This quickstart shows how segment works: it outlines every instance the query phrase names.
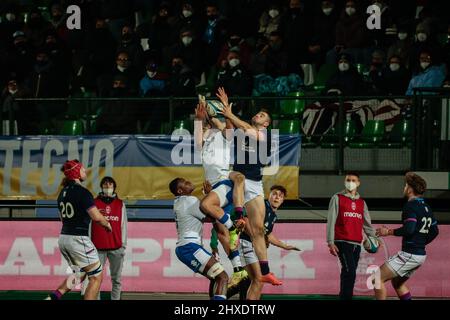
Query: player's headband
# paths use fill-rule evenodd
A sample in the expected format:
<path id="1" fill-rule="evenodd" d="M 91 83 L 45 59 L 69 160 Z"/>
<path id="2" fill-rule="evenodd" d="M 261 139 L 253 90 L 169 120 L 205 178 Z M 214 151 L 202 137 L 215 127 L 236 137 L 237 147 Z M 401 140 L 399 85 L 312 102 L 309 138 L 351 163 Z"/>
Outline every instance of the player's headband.
<path id="1" fill-rule="evenodd" d="M 74 160 L 69 160 L 65 162 L 64 167 L 64 175 L 65 175 L 67 179 L 72 180 L 80 179 L 81 178 L 81 174 L 80 171 L 83 165 L 79 162 Z"/>

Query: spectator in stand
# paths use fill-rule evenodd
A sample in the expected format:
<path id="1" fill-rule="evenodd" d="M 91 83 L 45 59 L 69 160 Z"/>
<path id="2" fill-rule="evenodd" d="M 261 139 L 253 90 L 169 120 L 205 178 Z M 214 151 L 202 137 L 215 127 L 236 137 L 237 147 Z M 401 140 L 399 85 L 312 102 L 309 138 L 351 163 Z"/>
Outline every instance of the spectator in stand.
<path id="1" fill-rule="evenodd" d="M 13 99 L 20 98 L 26 98 L 30 96 L 28 90 L 19 83 L 15 75 L 11 75 L 7 78 L 9 79 L 5 88 L 3 89 L 1 97 L 0 104 L 2 107 L 2 120 L 9 120 L 10 116 L 11 112 L 13 117 L 17 122 L 18 132 L 21 135 L 33 133 L 34 125 L 37 125 L 34 120 L 37 115 L 31 112 L 30 108 L 23 107 L 21 108 L 19 103 Z M 7 132 L 11 133 L 7 128 Z M 9 121 L 8 121 L 7 125 L 9 125 Z M 6 128 L 4 127 L 4 133 Z"/>
<path id="2" fill-rule="evenodd" d="M 405 95 L 413 95 L 413 88 L 430 87 L 441 87 L 444 81 L 446 76 L 446 72 L 444 64 L 439 64 L 435 62 L 433 57 L 431 51 L 424 50 L 420 53 L 419 62 L 420 67 L 421 71 L 412 78 L 410 82 L 407 90 Z"/>
<path id="3" fill-rule="evenodd" d="M 326 92 L 329 92 L 331 90 L 338 90 L 338 93 L 345 96 L 358 95 L 364 95 L 366 91 L 363 84 L 363 80 L 361 76 L 357 71 L 353 64 L 353 59 L 351 55 L 347 54 L 341 54 L 338 63 L 338 69 L 337 73 L 328 80 L 326 84 Z"/>
<path id="4" fill-rule="evenodd" d="M 144 97 L 157 97 L 166 96 L 168 88 L 167 87 L 167 83 L 169 75 L 165 73 L 158 70 L 158 66 L 155 59 L 150 59 L 146 65 L 146 73 L 140 82 L 140 95 Z"/>
<path id="5" fill-rule="evenodd" d="M 201 18 L 197 13 L 193 5 L 193 1 L 187 0 L 188 1 L 183 1 L 181 7 L 181 11 L 178 16 L 174 20 L 173 26 L 173 30 L 171 42 L 176 43 L 178 40 L 178 38 L 181 31 L 182 30 L 188 29 L 192 31 L 192 35 L 196 38 L 199 38 L 202 26 L 202 22 Z"/>
<path id="6" fill-rule="evenodd" d="M 422 23 L 417 25 L 416 30 L 415 41 L 412 46 L 411 49 L 410 59 L 409 66 L 413 74 L 423 71 L 420 65 L 420 56 L 423 51 L 427 51 L 433 54 L 433 58 L 435 63 L 439 63 L 441 59 L 440 50 L 437 44 L 432 37 L 429 29 L 427 25 Z"/>
<path id="7" fill-rule="evenodd" d="M 62 39 L 65 43 L 67 41 L 68 33 L 67 25 L 66 22 L 67 18 L 67 14 L 65 12 L 65 8 L 59 3 L 54 3 L 50 8 L 50 21 L 49 21 L 52 27 L 52 31 L 53 29 L 61 40 Z"/>
<path id="8" fill-rule="evenodd" d="M 397 40 L 389 47 L 388 52 L 388 57 L 396 56 L 400 57 L 401 60 L 405 62 L 407 69 L 409 65 L 412 43 L 413 45 L 413 40 L 411 36 L 411 33 L 407 25 L 403 25 L 398 27 L 398 31 Z"/>
<path id="9" fill-rule="evenodd" d="M 369 71 L 368 80 L 369 78 L 370 87 L 369 92 L 375 95 L 380 94 L 382 91 L 383 83 L 384 79 L 383 75 L 385 70 L 385 55 L 383 51 L 379 50 L 375 50 L 372 54 L 372 59 Z"/>
<path id="10" fill-rule="evenodd" d="M 98 17 L 95 21 L 95 28 L 86 32 L 85 48 L 86 52 L 86 68 L 92 71 L 94 77 L 96 78 L 108 72 L 114 67 L 115 63 L 117 44 L 105 20 L 105 19 Z M 111 82 L 108 82 L 108 88 Z"/>
<path id="11" fill-rule="evenodd" d="M 355 0 L 347 0 L 345 4 L 345 8 L 342 12 L 340 17 L 336 25 L 336 40 L 335 47 L 327 53 L 327 64 L 335 64 L 339 56 L 342 52 L 350 53 L 354 58 L 355 63 L 360 63 L 368 65 L 370 56 L 369 51 L 366 47 L 368 45 L 366 29 L 367 30 L 365 17 L 360 8 L 356 4 Z"/>
<path id="12" fill-rule="evenodd" d="M 217 64 L 218 66 L 222 66 L 226 64 L 228 55 L 230 51 L 238 51 L 240 58 L 240 63 L 246 68 L 248 68 L 250 64 L 251 54 L 251 49 L 245 40 L 241 37 L 239 32 L 237 30 L 229 32 L 229 36 L 227 42 L 223 46 L 218 59 Z"/>
<path id="13" fill-rule="evenodd" d="M 98 78 L 99 96 L 106 96 L 112 83 L 112 79 L 117 75 L 123 75 L 127 80 L 127 84 L 130 91 L 132 95 L 137 95 L 137 91 L 139 80 L 141 75 L 138 69 L 132 66 L 129 56 L 127 52 L 118 52 L 116 60 L 116 65 L 113 70 L 107 73 L 102 75 Z"/>
<path id="14" fill-rule="evenodd" d="M 317 67 L 323 64 L 325 60 L 326 53 L 333 48 L 336 42 L 335 33 L 330 31 L 335 29 L 338 17 L 338 9 L 336 9 L 334 1 L 328 0 L 323 0 L 321 3 L 320 10 L 314 18 L 312 29 L 312 36 L 308 44 L 308 50 L 311 62 L 315 63 Z"/>
<path id="15" fill-rule="evenodd" d="M 269 38 L 270 34 L 275 31 L 278 31 L 281 21 L 282 16 L 281 7 L 276 3 L 274 3 L 269 6 L 269 8 L 263 12 L 259 20 L 259 28 L 258 32 L 263 35 L 267 38 Z"/>
<path id="16" fill-rule="evenodd" d="M 203 43 L 197 39 L 191 29 L 187 28 L 180 31 L 179 38 L 178 42 L 171 47 L 164 55 L 165 59 L 165 65 L 167 69 L 170 69 L 174 57 L 178 56 L 183 56 L 183 62 L 191 68 L 195 76 L 199 78 L 202 72 L 205 71 L 205 59 L 204 61 L 205 52 Z"/>
<path id="17" fill-rule="evenodd" d="M 49 54 L 51 62 L 53 62 L 61 80 L 68 83 L 71 75 L 71 66 L 72 56 L 65 43 L 61 40 L 56 32 L 51 29 L 47 34 L 45 41 L 44 47 Z"/>
<path id="18" fill-rule="evenodd" d="M 38 8 L 34 8 L 29 11 L 28 20 L 24 28 L 24 32 L 26 37 L 35 48 L 41 47 L 44 43 L 46 34 L 52 27 L 50 23 L 44 19 L 39 9 Z"/>
<path id="19" fill-rule="evenodd" d="M 261 39 L 261 43 L 257 47 L 258 52 L 255 53 L 252 59 L 251 70 L 254 75 L 266 74 L 274 78 L 287 75 L 288 73 L 288 55 L 280 32 L 275 31 L 270 34 L 268 42 L 265 38 Z"/>
<path id="20" fill-rule="evenodd" d="M 282 34 L 288 55 L 288 72 L 290 73 L 303 74 L 300 64 L 304 63 L 308 63 L 308 44 L 310 36 L 311 23 L 309 18 L 304 9 L 304 4 L 299 0 L 290 0 L 288 10 L 281 19 L 280 30 Z"/>
<path id="21" fill-rule="evenodd" d="M 165 1 L 162 1 L 159 7 L 158 14 L 152 18 L 152 23 L 150 27 L 150 32 L 148 37 L 151 48 L 156 50 L 159 56 L 164 48 L 172 46 L 172 38 L 174 19 L 172 15 L 170 3 Z"/>
<path id="22" fill-rule="evenodd" d="M 221 49 L 225 42 L 227 34 L 226 21 L 224 17 L 220 15 L 219 9 L 216 4 L 212 3 L 208 3 L 206 6 L 206 10 L 207 20 L 205 25 L 203 26 L 201 35 L 204 43 L 206 44 L 205 53 L 205 64 L 207 68 L 212 66 L 216 63 Z"/>
<path id="23" fill-rule="evenodd" d="M 29 74 L 32 70 L 35 62 L 36 54 L 34 49 L 32 45 L 30 44 L 22 31 L 16 31 L 13 35 L 13 41 L 12 45 L 10 49 L 8 49 L 7 54 L 5 66 L 9 69 L 10 72 L 16 72 L 19 81 L 23 81 Z"/>
<path id="24" fill-rule="evenodd" d="M 172 61 L 172 69 L 168 83 L 168 93 L 173 96 L 178 97 L 196 97 L 196 89 L 195 85 L 197 81 L 190 67 L 185 64 L 182 56 L 175 56 Z M 191 113 L 192 107 L 192 101 L 173 101 L 174 107 L 176 111 L 177 118 L 185 119 Z"/>
<path id="25" fill-rule="evenodd" d="M 383 70 L 382 75 L 382 79 L 380 87 L 380 94 L 385 95 L 404 95 L 405 92 L 408 86 L 408 84 L 411 78 L 410 73 L 402 63 L 401 57 L 395 55 L 390 57 L 388 67 Z"/>
<path id="26" fill-rule="evenodd" d="M 2 17 L 0 24 L 0 49 L 5 48 L 8 44 L 12 42 L 12 37 L 14 33 L 18 30 L 23 30 L 24 25 L 22 21 L 19 20 L 19 8 L 14 5 L 8 5 L 5 9 L 5 13 Z"/>
<path id="27" fill-rule="evenodd" d="M 141 69 L 144 63 L 143 58 L 144 60 L 144 52 L 139 40 L 134 31 L 132 26 L 128 24 L 125 24 L 122 29 L 121 40 L 118 47 L 118 51 L 122 52 L 126 52 L 130 58 L 131 62 L 131 66 Z"/>

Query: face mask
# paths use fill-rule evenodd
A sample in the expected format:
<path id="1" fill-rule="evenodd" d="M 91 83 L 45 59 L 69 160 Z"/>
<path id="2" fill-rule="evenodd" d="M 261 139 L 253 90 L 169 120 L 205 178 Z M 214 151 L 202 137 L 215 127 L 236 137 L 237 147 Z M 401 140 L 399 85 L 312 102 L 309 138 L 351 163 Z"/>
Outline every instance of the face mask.
<path id="1" fill-rule="evenodd" d="M 127 68 L 126 67 L 118 66 L 117 67 L 120 72 L 124 72 Z"/>
<path id="2" fill-rule="evenodd" d="M 292 15 L 296 15 L 300 14 L 301 9 L 299 8 L 290 8 L 290 11 Z"/>
<path id="3" fill-rule="evenodd" d="M 348 191 L 352 191 L 356 190 L 357 186 L 356 182 L 345 182 L 345 187 Z"/>
<path id="4" fill-rule="evenodd" d="M 114 189 L 112 188 L 103 188 L 102 190 L 104 195 L 108 196 L 112 196 L 114 192 Z"/>
<path id="5" fill-rule="evenodd" d="M 11 21 L 10 22 L 15 20 L 15 15 L 12 13 L 7 13 L 6 16 L 5 15 L 7 21 Z"/>
<path id="6" fill-rule="evenodd" d="M 427 69 L 429 67 L 430 63 L 428 62 L 421 62 L 420 65 L 423 70 Z"/>
<path id="7" fill-rule="evenodd" d="M 394 72 L 398 71 L 400 69 L 400 65 L 397 63 L 391 63 L 390 66 L 389 65 L 391 71 Z"/>
<path id="8" fill-rule="evenodd" d="M 182 65 L 177 64 L 173 66 L 172 69 L 173 73 L 174 73 L 178 74 L 181 70 L 182 69 Z"/>
<path id="9" fill-rule="evenodd" d="M 356 11 L 356 9 L 352 7 L 347 7 L 345 10 L 347 14 L 347 15 L 352 16 Z"/>
<path id="10" fill-rule="evenodd" d="M 187 10 L 183 10 L 182 13 L 185 18 L 187 18 L 191 17 L 193 13 L 191 12 L 193 11 Z"/>
<path id="11" fill-rule="evenodd" d="M 12 95 L 13 95 L 18 92 L 17 88 L 16 90 L 8 90 L 8 92 Z"/>
<path id="12" fill-rule="evenodd" d="M 147 71 L 147 75 L 151 78 L 153 78 L 156 74 L 156 72 L 154 71 Z"/>
<path id="13" fill-rule="evenodd" d="M 333 10 L 333 8 L 323 8 L 322 10 L 325 15 L 329 16 Z"/>
<path id="14" fill-rule="evenodd" d="M 208 20 L 212 22 L 213 21 L 217 19 L 217 15 L 208 15 Z"/>
<path id="15" fill-rule="evenodd" d="M 450 88 L 450 84 L 446 84 L 442 86 L 444 87 L 442 88 Z"/>
<path id="16" fill-rule="evenodd" d="M 421 33 L 423 32 L 417 34 L 417 39 L 419 42 L 423 42 L 427 40 L 427 34 L 425 33 Z"/>
<path id="17" fill-rule="evenodd" d="M 343 72 L 349 70 L 349 64 L 347 63 L 339 63 L 339 70 Z"/>
<path id="18" fill-rule="evenodd" d="M 270 9 L 272 10 L 269 10 L 269 15 L 271 18 L 275 18 L 279 15 L 279 11 L 274 9 Z"/>
<path id="19" fill-rule="evenodd" d="M 406 33 L 398 33 L 398 38 L 401 40 L 405 40 L 407 38 L 408 34 Z"/>
<path id="20" fill-rule="evenodd" d="M 232 59 L 229 61 L 229 65 L 233 68 L 239 65 L 240 61 L 239 59 Z"/>
<path id="21" fill-rule="evenodd" d="M 184 36 L 186 37 L 182 37 L 182 41 L 185 46 L 186 46 L 190 45 L 193 39 L 191 38 L 193 37 Z"/>

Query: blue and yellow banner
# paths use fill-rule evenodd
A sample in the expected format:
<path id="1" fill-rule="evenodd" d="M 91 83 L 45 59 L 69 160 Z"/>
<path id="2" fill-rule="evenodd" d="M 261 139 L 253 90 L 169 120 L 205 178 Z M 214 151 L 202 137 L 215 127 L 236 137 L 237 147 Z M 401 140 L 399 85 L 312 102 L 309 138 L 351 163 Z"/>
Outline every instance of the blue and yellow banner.
<path id="1" fill-rule="evenodd" d="M 107 136 L 28 136 L 0 137 L 0 200 L 22 199 L 31 200 L 56 199 L 63 175 L 59 168 L 68 159 L 78 159 L 87 167 L 88 178 L 84 185 L 94 193 L 100 192 L 99 182 L 104 175 L 110 175 L 116 179 L 118 186 L 117 191 L 123 199 L 129 200 L 150 199 L 173 199 L 168 189 L 168 183 L 176 177 L 183 177 L 190 180 L 197 186 L 196 195 L 200 195 L 204 178 L 203 169 L 191 137 L 167 136 L 108 135 Z M 269 175 L 264 175 L 264 184 L 266 192 L 274 183 L 284 185 L 288 191 L 288 199 L 298 199 L 298 166 L 300 154 L 300 135 L 280 135 L 276 150 L 279 167 Z"/>

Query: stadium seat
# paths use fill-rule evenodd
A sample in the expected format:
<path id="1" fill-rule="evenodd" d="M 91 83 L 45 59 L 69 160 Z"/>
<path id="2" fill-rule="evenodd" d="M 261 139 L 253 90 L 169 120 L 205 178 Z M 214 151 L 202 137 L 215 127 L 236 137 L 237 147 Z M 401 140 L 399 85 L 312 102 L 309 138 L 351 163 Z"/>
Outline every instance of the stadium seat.
<path id="1" fill-rule="evenodd" d="M 371 148 L 379 144 L 382 140 L 384 136 L 385 132 L 385 126 L 384 121 L 380 120 L 370 120 L 366 122 L 361 135 L 357 141 L 350 143 L 350 148 Z"/>
<path id="2" fill-rule="evenodd" d="M 387 141 L 380 143 L 380 147 L 389 148 L 401 148 L 410 144 L 412 135 L 412 125 L 411 120 L 402 120 L 395 123 L 390 133 L 389 133 Z"/>
<path id="3" fill-rule="evenodd" d="M 287 100 L 281 100 L 280 105 L 280 114 L 284 116 L 296 116 L 300 115 L 303 111 L 305 107 L 305 100 L 289 99 L 290 100 L 285 99 Z M 304 93 L 300 91 L 296 92 L 292 92 L 288 94 L 288 96 L 303 97 Z"/>
<path id="4" fill-rule="evenodd" d="M 84 133 L 83 124 L 81 120 L 64 120 L 63 123 L 60 133 L 62 135 L 81 135 Z"/>
<path id="5" fill-rule="evenodd" d="M 299 134 L 300 132 L 300 124 L 299 120 L 279 120 L 278 125 L 279 133 L 282 134 Z"/>
<path id="6" fill-rule="evenodd" d="M 337 66 L 333 64 L 323 64 L 320 68 L 316 76 L 315 82 L 314 83 L 314 87 L 318 88 L 317 89 L 321 88 L 325 88 L 326 84 L 326 83 L 334 74 L 337 70 Z"/>
<path id="7" fill-rule="evenodd" d="M 324 148 L 338 148 L 339 146 L 339 123 L 337 123 L 334 128 L 333 128 L 325 135 L 324 136 L 322 141 L 320 145 Z M 350 143 L 354 137 L 356 132 L 356 126 L 354 122 L 355 121 L 349 120 L 344 123 L 344 145 L 348 145 L 348 143 Z"/>

